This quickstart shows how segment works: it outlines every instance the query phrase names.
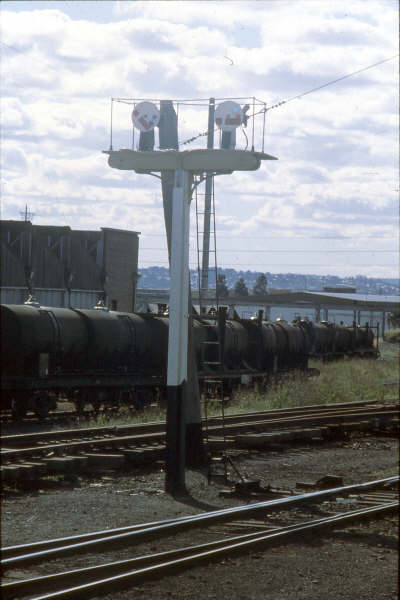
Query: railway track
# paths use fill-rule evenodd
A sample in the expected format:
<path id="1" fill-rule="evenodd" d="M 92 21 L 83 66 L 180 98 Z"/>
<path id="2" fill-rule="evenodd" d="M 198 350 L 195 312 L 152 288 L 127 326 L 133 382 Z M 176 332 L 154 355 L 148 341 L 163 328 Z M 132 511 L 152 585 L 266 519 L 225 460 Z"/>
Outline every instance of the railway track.
<path id="1" fill-rule="evenodd" d="M 2 548 L 1 567 L 6 576 L 0 588 L 3 598 L 33 597 L 37 600 L 98 596 L 102 597 L 108 592 L 130 586 L 208 561 L 214 561 L 233 553 L 266 550 L 270 544 L 286 543 L 288 539 L 310 532 L 321 535 L 335 527 L 341 527 L 366 519 L 375 519 L 399 510 L 398 491 L 399 476 L 295 495 L 194 515 L 114 529 Z M 37 565 L 76 556 L 86 554 L 109 551 L 134 546 L 145 540 L 158 540 L 172 535 L 174 540 L 180 532 L 196 529 L 202 532 L 207 528 L 228 523 L 231 527 L 240 519 L 262 515 L 263 522 L 257 521 L 257 530 L 204 543 L 198 543 L 151 554 L 137 556 L 126 559 L 88 566 L 21 578 L 17 574 L 33 565 L 37 574 Z M 270 518 L 271 513 L 290 510 L 304 506 L 316 506 L 319 511 L 322 503 L 329 499 L 334 502 L 351 497 L 352 509 L 338 513 L 332 508 L 323 516 L 315 519 L 280 525 L 272 525 Z"/>
<path id="2" fill-rule="evenodd" d="M 85 428 L 3 436 L 1 455 L 1 476 L 3 481 L 8 483 L 38 479 L 44 475 L 57 473 L 68 474 L 88 471 L 130 468 L 164 459 L 165 451 L 165 422 L 156 422 L 112 427 Z M 356 403 L 308 406 L 252 413 L 229 415 L 223 420 L 219 417 L 213 417 L 203 424 L 207 449 L 212 452 L 229 449 L 267 448 L 272 445 L 327 440 L 341 436 L 351 431 L 374 431 L 394 435 L 398 432 L 399 404 L 380 404 L 376 402 L 354 402 Z"/>
<path id="3" fill-rule="evenodd" d="M 32 412 L 28 412 L 23 421 L 17 421 L 13 415 L 11 410 L 1 411 L 0 422 L 3 426 L 12 424 L 13 425 L 21 426 L 21 424 L 28 425 L 36 424 L 47 425 L 51 425 L 64 422 L 71 422 L 80 421 L 84 419 L 88 419 L 94 416 L 94 411 L 83 411 L 83 413 L 79 413 L 74 410 L 63 410 L 49 411 L 48 415 L 42 419 L 38 419 L 38 416 Z"/>

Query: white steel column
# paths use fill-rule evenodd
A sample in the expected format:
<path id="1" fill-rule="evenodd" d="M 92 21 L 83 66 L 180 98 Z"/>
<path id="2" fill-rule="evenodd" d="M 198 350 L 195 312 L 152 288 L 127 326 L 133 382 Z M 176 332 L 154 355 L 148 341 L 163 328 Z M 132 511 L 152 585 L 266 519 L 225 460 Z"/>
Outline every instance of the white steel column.
<path id="1" fill-rule="evenodd" d="M 170 266 L 170 295 L 167 386 L 166 445 L 167 449 L 166 466 L 166 491 L 173 494 L 185 491 L 185 423 L 184 402 L 185 390 L 187 386 L 188 368 L 188 321 L 189 275 L 189 229 L 190 207 L 190 185 L 189 172 L 182 169 L 176 169 L 174 177 L 174 185 L 172 199 L 171 257 Z"/>
<path id="2" fill-rule="evenodd" d="M 189 172 L 180 169 L 175 171 L 175 178 L 173 191 L 172 208 L 171 264 L 170 273 L 170 297 L 169 320 L 168 363 L 167 386 L 178 386 L 187 380 L 188 310 L 189 278 L 189 231 L 190 209 Z"/>

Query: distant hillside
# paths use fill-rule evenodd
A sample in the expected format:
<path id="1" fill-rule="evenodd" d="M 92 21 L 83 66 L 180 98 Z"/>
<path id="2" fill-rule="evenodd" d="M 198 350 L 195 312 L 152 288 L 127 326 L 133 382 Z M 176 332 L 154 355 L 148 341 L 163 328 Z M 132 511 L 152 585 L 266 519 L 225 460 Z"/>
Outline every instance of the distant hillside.
<path id="1" fill-rule="evenodd" d="M 268 284 L 268 289 L 273 288 L 297 290 L 320 291 L 326 286 L 344 285 L 355 287 L 358 293 L 389 295 L 399 295 L 399 280 L 388 278 L 370 278 L 359 275 L 352 277 L 342 278 L 331 275 L 326 276 L 307 274 L 302 275 L 289 273 L 283 274 L 273 274 L 266 272 Z M 140 269 L 139 288 L 169 289 L 170 285 L 169 270 L 164 267 L 150 267 Z M 228 288 L 232 289 L 239 278 L 243 278 L 250 293 L 260 272 L 246 271 L 237 271 L 233 269 L 219 269 L 219 273 L 225 275 Z M 197 289 L 197 270 L 191 270 L 191 281 L 193 289 Z M 215 278 L 211 275 L 209 287 L 215 287 Z"/>

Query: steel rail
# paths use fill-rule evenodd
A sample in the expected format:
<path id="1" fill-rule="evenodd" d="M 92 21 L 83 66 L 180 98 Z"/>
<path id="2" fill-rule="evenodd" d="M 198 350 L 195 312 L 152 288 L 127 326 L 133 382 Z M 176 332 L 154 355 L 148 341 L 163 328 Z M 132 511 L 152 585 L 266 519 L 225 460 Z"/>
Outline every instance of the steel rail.
<path id="1" fill-rule="evenodd" d="M 136 530 L 160 526 L 189 519 L 193 517 L 189 515 L 188 516 L 162 520 L 110 529 L 81 534 L 59 538 L 55 538 L 47 540 L 42 540 L 28 544 L 24 544 L 0 548 L 0 552 L 3 559 L 21 555 L 28 554 L 42 550 L 60 547 L 66 545 L 75 544 L 91 540 L 105 537 Z M 392 478 L 389 478 L 389 481 L 383 479 L 383 485 L 392 484 Z M 213 514 L 215 511 L 200 514 Z"/>
<path id="2" fill-rule="evenodd" d="M 320 413 L 316 413 L 313 415 L 302 416 L 304 415 L 294 416 L 290 419 L 284 418 L 279 418 L 271 420 L 254 421 L 250 423 L 241 423 L 225 426 L 225 430 L 228 434 L 230 430 L 234 433 L 241 428 L 243 429 L 251 427 L 276 427 L 281 426 L 292 427 L 298 424 L 307 426 L 311 425 L 338 424 L 346 425 L 346 421 L 351 423 L 355 420 L 362 420 L 368 418 L 375 418 L 379 419 L 392 416 L 399 417 L 399 407 L 388 407 L 385 409 L 380 410 L 364 409 L 326 414 Z"/>
<path id="3" fill-rule="evenodd" d="M 165 437 L 165 431 L 153 433 L 128 435 L 116 437 L 109 437 L 98 439 L 95 437 L 89 440 L 71 441 L 24 448 L 8 448 L 0 450 L 0 455 L 3 459 L 8 458 L 30 456 L 45 452 L 54 451 L 54 450 L 61 451 L 67 450 L 71 451 L 76 450 L 84 450 L 94 446 L 101 447 L 113 445 L 134 444 L 140 444 L 154 442 L 164 441 Z"/>
<path id="4" fill-rule="evenodd" d="M 78 416 L 81 416 L 74 410 L 49 410 L 48 414 L 46 415 L 45 419 L 64 420 L 69 419 L 74 419 Z M 13 416 L 11 409 L 0 409 L 0 424 L 18 423 Z M 38 417 L 33 411 L 29 411 L 24 417 L 24 423 L 31 423 L 32 421 L 36 422 L 38 421 Z M 85 411 L 84 416 L 88 416 L 88 411 Z"/>
<path id="5" fill-rule="evenodd" d="M 399 411 L 396 404 L 396 408 L 388 407 L 377 410 L 370 408 L 363 408 L 337 413 L 292 416 L 288 418 L 265 419 L 256 421 L 225 424 L 224 429 L 228 436 L 253 427 L 262 428 L 282 426 L 309 425 L 317 425 L 328 421 L 333 424 L 345 424 L 345 420 L 372 418 L 398 417 Z M 41 446 L 18 448 L 3 448 L 0 452 L 2 459 L 8 459 L 36 455 L 44 452 L 70 450 L 68 451 L 79 450 L 95 446 L 100 447 L 113 445 L 136 444 L 165 441 L 165 430 L 157 432 L 142 434 L 135 434 L 123 436 L 108 437 L 100 439 L 83 440 L 39 445 Z M 208 426 L 209 434 L 221 433 L 222 425 Z"/>
<path id="6" fill-rule="evenodd" d="M 2 435 L 2 443 L 3 447 L 30 442 L 39 442 L 48 439 L 56 439 L 68 436 L 81 437 L 97 434 L 111 434 L 133 432 L 156 432 L 165 428 L 165 421 L 157 421 L 159 422 L 140 423 L 129 425 L 122 425 L 75 429 L 69 429 L 22 434 Z M 318 411 L 335 411 L 339 409 L 348 410 L 358 407 L 375 407 L 372 405 L 385 406 L 377 400 L 371 401 L 358 401 L 347 403 L 343 403 L 320 405 L 309 405 L 298 407 L 293 407 L 246 413 L 237 413 L 230 415 L 225 415 L 225 421 L 233 422 L 245 419 L 260 419 L 264 417 Z M 212 417 L 207 419 L 210 425 L 217 424 L 221 421 L 221 417 Z"/>
<path id="7" fill-rule="evenodd" d="M 372 488 L 384 485 L 392 485 L 399 482 L 399 476 L 382 479 L 323 490 L 241 506 L 224 509 L 181 518 L 169 523 L 101 537 L 50 549 L 15 556 L 1 560 L 0 564 L 3 569 L 30 564 L 67 555 L 87 552 L 95 548 L 107 546 L 118 546 L 125 543 L 133 544 L 137 541 L 150 538 L 155 535 L 166 535 L 205 523 L 209 524 L 218 521 L 233 519 L 237 517 L 261 510 L 282 510 L 287 506 L 322 499 L 334 495 L 343 494 Z"/>
<path id="8" fill-rule="evenodd" d="M 143 424 L 85 429 L 73 429 L 6 436 L 2 438 L 3 445 L 2 456 L 6 458 L 9 451 L 19 451 L 12 454 L 24 455 L 24 449 L 29 453 L 34 451 L 54 449 L 54 440 L 60 439 L 65 442 L 68 437 L 72 437 L 75 444 L 79 444 L 76 438 L 86 438 L 85 443 L 90 444 L 88 437 L 93 436 L 108 435 L 114 434 L 117 438 L 124 438 L 130 436 L 116 436 L 116 434 L 131 432 L 132 436 L 157 434 L 161 437 L 153 436 L 154 440 L 161 439 L 164 433 L 164 423 Z M 283 422 L 289 426 L 291 420 L 300 418 L 305 419 L 319 416 L 328 418 L 330 414 L 334 416 L 358 415 L 362 408 L 365 415 L 369 414 L 374 415 L 379 409 L 385 413 L 392 410 L 397 410 L 399 405 L 395 404 L 376 404 L 372 406 L 344 407 L 338 410 L 333 407 L 326 409 L 318 406 L 313 410 L 298 410 L 294 413 L 284 410 L 242 414 L 228 415 L 226 419 L 227 424 L 235 425 L 239 424 L 243 427 L 261 424 L 268 418 L 267 422 L 270 426 L 279 425 Z M 209 419 L 208 424 L 217 434 L 221 421 L 220 416 Z M 35 447 L 26 447 L 28 443 L 42 444 Z M 108 441 L 115 441 L 109 436 Z M 52 442 L 46 445 L 45 440 Z M 287 419 L 282 421 L 286 414 Z M 103 443 L 99 440 L 98 444 Z M 106 437 L 103 442 L 106 443 Z"/>
<path id="9" fill-rule="evenodd" d="M 117 528 L 98 531 L 59 538 L 55 538 L 47 540 L 42 540 L 28 544 L 24 544 L 0 548 L 0 552 L 3 559 L 44 550 L 63 546 L 114 535 L 121 533 L 159 526 L 191 518 L 190 515 L 186 517 L 182 517 L 167 519 L 140 524 L 126 526 Z M 391 492 L 389 495 L 382 493 L 375 493 L 363 497 L 381 501 L 390 501 L 393 495 Z"/>
<path id="10" fill-rule="evenodd" d="M 31 543 L 4 547 L 0 549 L 2 559 L 28 554 L 48 549 L 61 547 L 65 545 L 76 544 L 95 539 L 103 538 L 121 533 L 154 527 L 161 526 L 179 521 L 184 518 L 191 518 L 189 517 L 180 517 L 145 523 L 98 531 L 59 538 L 55 538 L 47 540 L 42 540 Z"/>
<path id="11" fill-rule="evenodd" d="M 77 595 L 88 595 L 104 591 L 110 584 L 115 591 L 117 584 L 130 584 L 141 581 L 148 576 L 152 578 L 174 568 L 188 566 L 193 563 L 245 550 L 252 550 L 254 546 L 275 542 L 284 541 L 287 536 L 303 533 L 316 529 L 339 526 L 355 520 L 379 516 L 398 509 L 400 502 L 391 502 L 370 507 L 277 528 L 236 536 L 194 546 L 186 547 L 105 564 L 27 579 L 21 581 L 2 584 L 0 588 L 4 599 L 8 599 L 31 593 L 40 593 L 47 592 L 55 587 L 74 581 L 75 586 L 44 594 L 35 600 L 41 600 L 53 598 L 71 598 Z M 92 579 L 99 576 L 101 579 Z"/>

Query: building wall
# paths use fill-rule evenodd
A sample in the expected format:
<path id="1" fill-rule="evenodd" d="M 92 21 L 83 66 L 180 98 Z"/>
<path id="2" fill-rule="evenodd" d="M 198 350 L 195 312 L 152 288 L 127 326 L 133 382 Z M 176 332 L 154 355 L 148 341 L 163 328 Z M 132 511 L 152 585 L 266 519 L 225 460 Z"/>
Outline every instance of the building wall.
<path id="1" fill-rule="evenodd" d="M 132 235 L 132 232 L 106 228 L 102 228 L 104 244 L 104 266 L 106 275 L 105 282 L 105 286 L 107 305 L 110 309 L 129 312 L 133 312 L 134 308 L 134 294 L 136 286 L 137 277 L 138 245 L 138 235 Z"/>
<path id="2" fill-rule="evenodd" d="M 8 221 L 1 221 L 0 231 L 1 253 L 1 284 L 6 285 L 20 287 L 24 287 L 28 285 L 28 278 L 30 273 L 32 238 L 31 223 Z"/>
<path id="3" fill-rule="evenodd" d="M 71 232 L 71 262 L 69 272 L 69 277 L 71 288 L 76 289 L 81 289 L 102 290 L 104 293 L 104 276 L 103 261 L 102 257 L 98 251 L 99 244 L 102 243 L 102 235 L 101 231 L 88 231 L 76 230 Z"/>
<path id="4" fill-rule="evenodd" d="M 99 231 L 73 230 L 69 227 L 39 226 L 23 221 L 0 221 L 1 262 L 0 299 L 2 303 L 23 303 L 31 292 L 42 305 L 53 306 L 70 306 L 74 308 L 91 308 L 102 298 L 109 308 L 132 312 L 134 299 L 138 261 L 139 233 L 130 231 L 105 228 Z"/>

